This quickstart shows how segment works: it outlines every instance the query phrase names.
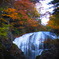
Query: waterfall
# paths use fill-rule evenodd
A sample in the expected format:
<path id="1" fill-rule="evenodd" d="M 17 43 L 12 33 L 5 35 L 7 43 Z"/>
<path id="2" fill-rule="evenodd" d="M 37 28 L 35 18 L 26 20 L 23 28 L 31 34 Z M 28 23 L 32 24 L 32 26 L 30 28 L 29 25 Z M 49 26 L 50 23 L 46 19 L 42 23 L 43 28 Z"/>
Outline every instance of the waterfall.
<path id="1" fill-rule="evenodd" d="M 50 32 L 46 32 L 42 31 L 40 32 L 36 32 L 25 34 L 20 37 L 17 38 L 12 42 L 18 46 L 18 48 L 19 48 L 23 51 L 27 58 L 28 59 L 35 59 L 37 57 L 35 56 L 41 55 L 42 51 L 46 48 L 44 48 L 44 43 L 42 43 L 48 39 L 48 38 L 53 39 L 57 38 L 54 36 L 56 35 L 52 35 Z"/>

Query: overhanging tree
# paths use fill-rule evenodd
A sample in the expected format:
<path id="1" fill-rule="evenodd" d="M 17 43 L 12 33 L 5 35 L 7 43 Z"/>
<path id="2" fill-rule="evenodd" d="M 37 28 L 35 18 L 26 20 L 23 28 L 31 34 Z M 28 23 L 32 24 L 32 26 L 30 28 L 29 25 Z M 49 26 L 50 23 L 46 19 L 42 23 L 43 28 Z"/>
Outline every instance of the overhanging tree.
<path id="1" fill-rule="evenodd" d="M 51 14 L 50 19 L 47 26 L 49 26 L 52 30 L 53 32 L 59 35 L 59 0 L 54 0 L 50 2 L 50 3 L 54 5 L 54 9 L 52 15 Z"/>

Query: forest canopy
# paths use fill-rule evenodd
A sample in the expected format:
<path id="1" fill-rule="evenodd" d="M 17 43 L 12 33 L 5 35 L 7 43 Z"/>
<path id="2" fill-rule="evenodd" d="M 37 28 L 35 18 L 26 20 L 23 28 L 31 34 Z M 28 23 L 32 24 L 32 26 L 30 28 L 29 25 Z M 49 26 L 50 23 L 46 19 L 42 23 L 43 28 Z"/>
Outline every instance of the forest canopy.
<path id="1" fill-rule="evenodd" d="M 2 31 L 2 28 L 6 27 L 4 25 L 6 25 L 8 29 L 8 31 L 12 32 L 13 34 L 18 35 L 23 33 L 24 34 L 24 33 L 33 32 L 33 31 L 38 31 L 41 30 L 41 28 L 44 28 L 41 26 L 40 22 L 36 20 L 40 15 L 37 10 L 36 10 L 35 5 L 33 2 L 31 2 L 30 0 L 27 0 L 25 1 L 25 0 L 0 0 L 1 1 L 1 5 L 0 5 L 0 23 L 2 23 L 0 24 L 1 26 L 0 27 Z M 31 29 L 30 31 L 29 29 Z M 7 32 L 5 31 L 5 32 Z M 8 25 L 8 26 L 7 25 Z M 1 33 L 2 33 L 2 32 Z"/>
<path id="2" fill-rule="evenodd" d="M 53 7 L 51 8 L 54 8 L 53 12 L 50 17 L 50 20 L 48 21 L 48 25 L 46 26 L 51 27 L 49 28 L 53 30 L 53 32 L 58 33 L 59 33 L 59 0 L 54 0 L 52 1 L 48 4 L 53 4 Z"/>

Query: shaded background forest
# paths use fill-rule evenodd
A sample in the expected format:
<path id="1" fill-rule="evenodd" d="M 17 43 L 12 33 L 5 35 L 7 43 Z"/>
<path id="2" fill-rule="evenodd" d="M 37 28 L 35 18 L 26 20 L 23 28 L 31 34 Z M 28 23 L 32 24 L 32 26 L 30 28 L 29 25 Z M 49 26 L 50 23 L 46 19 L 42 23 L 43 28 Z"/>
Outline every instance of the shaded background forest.
<path id="1" fill-rule="evenodd" d="M 54 0 L 49 3 L 49 4 L 53 4 L 53 7 L 51 8 L 54 8 L 53 12 L 50 16 L 50 20 L 49 20 L 47 25 L 45 26 L 44 27 L 41 23 L 41 20 L 37 18 L 41 16 L 40 15 L 36 9 L 35 7 L 35 3 L 39 2 L 39 0 L 0 0 L 0 52 L 1 50 L 0 55 L 1 59 L 8 59 L 10 56 L 10 59 L 13 58 L 11 59 L 15 58 L 13 59 L 18 59 L 25 58 L 24 54 L 23 53 L 20 49 L 16 48 L 18 47 L 12 43 L 15 37 L 18 37 L 26 33 L 32 32 L 43 31 L 50 31 L 56 34 L 57 35 L 57 39 L 58 39 L 59 31 L 59 1 L 58 0 Z M 56 42 L 58 41 L 54 42 L 57 43 L 58 47 L 57 47 L 59 50 L 58 46 L 59 47 L 59 43 Z"/>

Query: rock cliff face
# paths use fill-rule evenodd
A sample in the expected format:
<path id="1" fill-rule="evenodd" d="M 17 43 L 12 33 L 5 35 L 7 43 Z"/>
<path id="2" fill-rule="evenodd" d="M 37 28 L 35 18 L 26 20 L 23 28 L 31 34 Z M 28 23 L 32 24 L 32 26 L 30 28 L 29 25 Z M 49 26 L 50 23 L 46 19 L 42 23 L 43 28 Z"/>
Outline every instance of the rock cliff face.
<path id="1" fill-rule="evenodd" d="M 6 41 L 7 40 L 3 41 L 4 40 L 3 38 L 1 42 L 0 40 L 0 59 L 25 59 L 25 56 L 23 52 L 14 44 L 8 40 Z"/>
<path id="2" fill-rule="evenodd" d="M 36 59 L 59 59 L 59 39 L 56 39 L 52 41 L 52 44 L 50 41 L 51 46 L 52 47 L 47 50 L 44 50 L 41 55 L 36 57 Z"/>

